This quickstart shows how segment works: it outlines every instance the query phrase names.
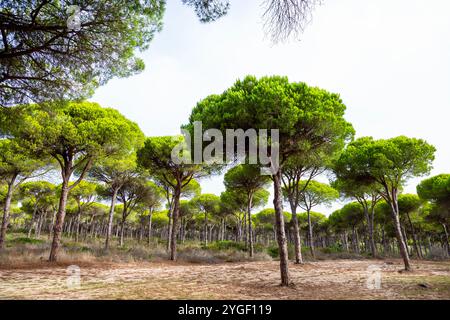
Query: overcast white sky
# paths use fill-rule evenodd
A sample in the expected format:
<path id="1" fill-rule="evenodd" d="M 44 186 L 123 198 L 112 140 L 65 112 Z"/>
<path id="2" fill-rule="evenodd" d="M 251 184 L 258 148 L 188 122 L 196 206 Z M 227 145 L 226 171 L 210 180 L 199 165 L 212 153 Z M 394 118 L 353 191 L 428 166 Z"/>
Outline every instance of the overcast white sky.
<path id="1" fill-rule="evenodd" d="M 450 171 L 449 125 L 450 107 L 450 0 L 324 0 L 322 5 L 315 10 L 312 21 L 300 39 L 283 44 L 274 45 L 264 36 L 261 17 L 263 10 L 261 6 L 262 0 L 232 0 L 229 14 L 217 22 L 201 25 L 192 9 L 181 4 L 181 0 L 168 0 L 163 31 L 157 35 L 147 51 L 142 54 L 146 64 L 146 71 L 130 78 L 113 80 L 99 89 L 91 100 L 98 102 L 103 106 L 116 108 L 129 118 L 138 123 L 147 136 L 180 134 L 180 125 L 186 123 L 191 110 L 199 100 L 213 93 L 220 93 L 245 75 L 287 75 L 291 81 L 302 81 L 340 94 L 347 107 L 346 117 L 354 126 L 357 136 L 370 136 L 382 138 L 404 135 L 425 139 L 438 149 L 432 175 Z M 203 192 L 220 194 L 224 189 L 221 177 L 215 177 L 201 182 Z M 315 210 L 328 214 L 342 205 L 337 203 L 331 207 L 320 207 Z M 408 182 L 405 192 L 415 192 L 415 186 L 421 178 Z"/>

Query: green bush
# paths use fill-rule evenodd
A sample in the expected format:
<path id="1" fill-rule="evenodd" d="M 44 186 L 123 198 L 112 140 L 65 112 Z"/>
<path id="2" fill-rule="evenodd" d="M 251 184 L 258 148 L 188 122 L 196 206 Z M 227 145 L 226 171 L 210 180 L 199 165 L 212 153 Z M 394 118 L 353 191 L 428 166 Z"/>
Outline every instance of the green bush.
<path id="1" fill-rule="evenodd" d="M 225 241 L 217 241 L 210 243 L 206 246 L 203 245 L 202 248 L 205 249 L 216 251 L 227 250 L 233 249 L 239 251 L 245 251 L 245 243 L 243 243 L 227 240 L 223 240 Z"/>
<path id="2" fill-rule="evenodd" d="M 326 254 L 339 253 L 343 252 L 343 248 L 338 244 L 333 244 L 332 246 L 324 248 L 321 248 L 321 251 Z"/>
<path id="3" fill-rule="evenodd" d="M 277 245 L 274 245 L 267 247 L 266 252 L 273 258 L 279 258 L 279 252 L 278 247 Z M 288 258 L 291 259 L 295 257 L 295 250 L 293 245 L 288 245 Z"/>
<path id="4" fill-rule="evenodd" d="M 30 238 L 24 237 L 20 237 L 18 238 L 14 238 L 10 240 L 10 243 L 17 244 L 41 244 L 46 242 L 43 240 Z"/>

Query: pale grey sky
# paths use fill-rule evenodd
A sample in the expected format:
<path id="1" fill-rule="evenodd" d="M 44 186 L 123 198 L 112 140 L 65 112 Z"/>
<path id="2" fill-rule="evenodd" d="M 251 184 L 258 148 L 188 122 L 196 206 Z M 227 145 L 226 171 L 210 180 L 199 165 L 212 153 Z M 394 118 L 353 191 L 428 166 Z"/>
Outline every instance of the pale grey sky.
<path id="1" fill-rule="evenodd" d="M 324 0 L 322 5 L 315 10 L 312 21 L 299 40 L 292 40 L 287 43 L 274 45 L 264 36 L 261 17 L 263 10 L 261 6 L 262 0 L 232 0 L 229 14 L 217 22 L 206 24 L 199 23 L 192 9 L 181 4 L 181 0 L 168 0 L 163 31 L 157 35 L 147 51 L 142 53 L 147 69 L 140 74 L 126 79 L 117 79 L 100 88 L 92 99 L 103 106 L 116 108 L 139 125 L 147 136 L 180 134 L 180 125 L 185 124 L 195 103 L 210 94 L 221 92 L 246 75 L 287 75 L 291 81 L 302 81 L 340 94 L 347 107 L 346 117 L 355 127 L 357 136 L 370 136 L 381 138 L 405 135 L 424 139 L 438 148 L 432 175 L 450 171 L 449 124 L 450 110 L 450 1 L 446 0 Z M 201 182 L 203 192 L 220 194 L 224 188 L 221 177 L 215 177 Z M 342 204 L 337 203 L 330 208 L 322 207 L 315 209 L 328 215 Z M 415 186 L 421 179 L 410 180 L 405 192 L 415 192 Z"/>

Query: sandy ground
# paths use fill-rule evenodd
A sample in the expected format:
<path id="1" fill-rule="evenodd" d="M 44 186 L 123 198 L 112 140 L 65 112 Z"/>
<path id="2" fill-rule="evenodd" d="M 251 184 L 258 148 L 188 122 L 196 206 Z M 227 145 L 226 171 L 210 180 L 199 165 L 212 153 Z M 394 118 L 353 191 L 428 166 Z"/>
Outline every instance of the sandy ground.
<path id="1" fill-rule="evenodd" d="M 0 269 L 0 299 L 7 299 L 450 299 L 450 262 L 422 262 L 414 261 L 414 272 L 398 272 L 402 269 L 400 260 L 330 260 L 307 263 L 303 265 L 289 264 L 293 286 L 285 288 L 279 286 L 279 266 L 277 261 L 264 262 L 229 263 L 208 265 L 163 262 L 123 264 L 98 264 L 82 266 L 78 269 L 73 267 L 61 266 L 49 266 L 44 262 L 38 266 L 23 267 L 19 269 Z"/>

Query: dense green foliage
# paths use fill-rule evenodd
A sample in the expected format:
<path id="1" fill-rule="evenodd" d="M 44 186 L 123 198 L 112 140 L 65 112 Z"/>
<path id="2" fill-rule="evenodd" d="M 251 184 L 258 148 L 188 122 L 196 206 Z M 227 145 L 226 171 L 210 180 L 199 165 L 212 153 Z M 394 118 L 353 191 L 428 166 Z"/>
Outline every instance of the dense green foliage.
<path id="1" fill-rule="evenodd" d="M 159 0 L 131 1 L 97 1 L 89 0 L 77 1 L 55 0 L 51 1 L 37 0 L 28 1 L 6 0 L 1 4 L 0 19 L 1 38 L 0 45 L 0 106 L 8 106 L 30 102 L 38 102 L 51 99 L 88 97 L 93 94 L 93 90 L 113 77 L 125 77 L 140 71 L 145 67 L 143 61 L 135 56 L 134 49 L 143 50 L 147 48 L 155 33 L 161 29 L 165 3 Z"/>
<path id="2" fill-rule="evenodd" d="M 332 153 L 343 148 L 346 141 L 352 138 L 354 132 L 352 126 L 344 118 L 345 106 L 337 94 L 330 93 L 322 89 L 307 86 L 305 83 L 290 83 L 286 77 L 265 77 L 258 79 L 253 76 L 248 76 L 242 80 L 239 80 L 230 88 L 220 95 L 212 95 L 199 102 L 190 115 L 189 122 L 185 127 L 192 132 L 195 121 L 202 121 L 204 128 L 215 128 L 225 133 L 227 129 L 260 129 L 275 128 L 279 130 L 279 141 L 274 150 L 268 148 L 268 156 L 272 157 L 271 166 L 272 177 L 274 184 L 274 205 L 277 221 L 276 225 L 281 263 L 281 273 L 283 285 L 288 285 L 289 279 L 287 260 L 287 248 L 284 230 L 284 221 L 282 213 L 282 195 L 281 189 L 282 169 L 284 165 L 297 156 L 304 157 L 311 154 Z M 266 146 L 259 141 L 259 147 Z M 279 158 L 278 164 L 275 158 Z"/>

